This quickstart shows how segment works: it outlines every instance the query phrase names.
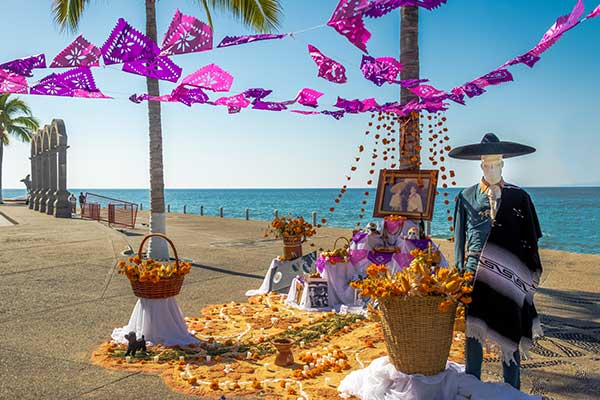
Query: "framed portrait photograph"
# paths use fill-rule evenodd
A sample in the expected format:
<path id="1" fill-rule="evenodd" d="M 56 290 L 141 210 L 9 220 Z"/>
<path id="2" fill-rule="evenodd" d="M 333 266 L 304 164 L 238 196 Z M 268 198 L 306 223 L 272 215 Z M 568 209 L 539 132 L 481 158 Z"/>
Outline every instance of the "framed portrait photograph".
<path id="1" fill-rule="evenodd" d="M 399 215 L 413 220 L 423 218 L 423 220 L 431 220 L 433 215 L 434 202 L 436 194 L 438 170 L 396 170 L 384 169 L 380 171 L 373 215 L 375 217 L 384 217 L 390 215 Z"/>

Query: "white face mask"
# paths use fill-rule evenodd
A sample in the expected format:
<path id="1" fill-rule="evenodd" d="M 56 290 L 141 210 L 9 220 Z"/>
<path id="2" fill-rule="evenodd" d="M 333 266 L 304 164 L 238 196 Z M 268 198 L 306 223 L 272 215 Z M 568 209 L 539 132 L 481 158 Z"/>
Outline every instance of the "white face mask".
<path id="1" fill-rule="evenodd" d="M 484 178 L 487 183 L 494 185 L 499 183 L 502 179 L 502 170 L 504 163 L 501 155 L 487 155 L 481 157 L 482 161 L 481 164 L 481 168 L 483 172 Z"/>

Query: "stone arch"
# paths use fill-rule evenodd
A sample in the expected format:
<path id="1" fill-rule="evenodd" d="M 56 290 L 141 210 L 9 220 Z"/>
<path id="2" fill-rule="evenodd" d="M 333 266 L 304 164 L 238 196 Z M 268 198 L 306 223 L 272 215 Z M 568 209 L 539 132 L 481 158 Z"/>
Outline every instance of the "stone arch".
<path id="1" fill-rule="evenodd" d="M 67 135 L 65 125 L 63 120 L 61 119 L 53 119 L 51 123 L 52 131 L 56 136 L 57 143 L 57 147 L 60 146 L 67 146 Z"/>

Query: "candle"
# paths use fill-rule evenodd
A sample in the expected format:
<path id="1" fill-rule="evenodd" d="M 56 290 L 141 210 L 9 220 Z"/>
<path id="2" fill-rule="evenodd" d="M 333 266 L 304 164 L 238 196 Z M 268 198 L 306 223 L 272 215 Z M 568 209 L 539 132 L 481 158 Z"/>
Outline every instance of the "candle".
<path id="1" fill-rule="evenodd" d="M 330 385 L 331 383 L 331 378 L 329 377 L 325 377 L 325 383 L 326 385 Z"/>
<path id="2" fill-rule="evenodd" d="M 290 326 L 292 325 L 288 326 L 287 330 L 288 328 L 288 330 L 292 330 L 292 326 Z"/>
<path id="3" fill-rule="evenodd" d="M 183 356 L 179 356 L 179 360 L 182 361 L 186 360 L 185 359 L 185 357 Z"/>
<path id="4" fill-rule="evenodd" d="M 153 357 L 155 363 L 158 363 L 159 361 L 159 357 L 157 354 L 155 357 L 154 355 L 154 359 Z"/>
<path id="5" fill-rule="evenodd" d="M 206 356 L 206 361 L 209 362 L 211 362 L 211 356 L 209 355 Z"/>
<path id="6" fill-rule="evenodd" d="M 125 359 L 127 363 L 130 363 L 131 361 L 131 357 L 130 356 L 126 356 Z"/>
<path id="7" fill-rule="evenodd" d="M 252 352 L 248 351 L 246 357 L 246 359 L 251 359 L 252 357 Z"/>
<path id="8" fill-rule="evenodd" d="M 304 348 L 303 347 L 305 346 L 305 342 L 303 341 L 300 342 L 300 347 Z"/>
<path id="9" fill-rule="evenodd" d="M 320 336 L 320 339 L 324 339 L 325 337 L 324 333 L 323 335 L 322 333 Z"/>
<path id="10" fill-rule="evenodd" d="M 263 333 L 265 332 L 265 328 L 260 328 L 260 332 Z"/>
<path id="11" fill-rule="evenodd" d="M 307 365 L 306 364 L 303 368 L 304 371 L 308 371 L 309 370 L 309 366 Z"/>

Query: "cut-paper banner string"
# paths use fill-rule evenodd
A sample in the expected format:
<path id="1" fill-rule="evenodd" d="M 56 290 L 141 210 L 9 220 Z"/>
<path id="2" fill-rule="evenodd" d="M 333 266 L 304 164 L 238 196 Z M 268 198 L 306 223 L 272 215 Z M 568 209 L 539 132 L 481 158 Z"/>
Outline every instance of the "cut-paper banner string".
<path id="1" fill-rule="evenodd" d="M 587 19 L 585 20 L 593 18 L 599 15 L 600 15 L 600 4 L 584 18 Z"/>
<path id="2" fill-rule="evenodd" d="M 124 63 L 122 70 L 123 71 L 156 79 L 174 82 L 178 81 L 183 70 L 168 57 L 164 56 L 158 56 L 150 60 L 142 60 Z"/>
<path id="3" fill-rule="evenodd" d="M 342 119 L 340 118 L 344 117 L 345 111 L 343 110 L 333 111 L 325 110 L 320 112 L 322 113 L 320 114 L 328 115 L 332 117 L 337 120 Z"/>
<path id="4" fill-rule="evenodd" d="M 366 45 L 372 34 L 365 28 L 362 15 L 365 11 L 361 11 L 367 4 L 368 0 L 340 0 L 328 22 L 327 25 L 335 29 L 340 34 L 345 37 L 353 44 L 361 50 L 366 53 L 367 51 Z"/>
<path id="5" fill-rule="evenodd" d="M 173 90 L 170 97 L 172 101 L 176 101 L 189 106 L 193 104 L 202 104 L 208 102 L 209 98 L 207 94 L 200 88 L 187 88 L 183 86 L 179 86 Z"/>
<path id="6" fill-rule="evenodd" d="M 26 94 L 28 90 L 28 85 L 26 80 L 24 76 L 16 74 L 10 71 L 0 70 L 0 93 L 7 93 Z"/>
<path id="7" fill-rule="evenodd" d="M 168 56 L 176 54 L 180 54 L 198 52 L 209 50 L 213 48 L 213 33 L 211 27 L 192 16 L 185 15 L 176 10 L 175 14 L 163 39 L 161 46 L 161 56 Z"/>
<path id="8" fill-rule="evenodd" d="M 402 69 L 402 64 L 392 57 L 388 57 L 374 58 L 370 56 L 363 55 L 360 68 L 365 78 L 373 82 L 378 86 L 382 86 L 384 82 L 392 83 L 396 82 L 396 78 Z"/>
<path id="9" fill-rule="evenodd" d="M 318 67 L 318 76 L 335 83 L 345 83 L 347 80 L 345 67 L 343 65 L 324 55 L 315 47 L 309 44 L 308 47 L 309 53 L 312 58 Z"/>
<path id="10" fill-rule="evenodd" d="M 216 100 L 214 104 L 227 106 L 229 107 L 244 108 L 248 107 L 251 103 L 244 95 L 245 94 L 241 93 L 236 95 L 226 97 L 222 97 Z"/>
<path id="11" fill-rule="evenodd" d="M 36 68 L 46 68 L 45 54 L 38 54 L 40 55 L 30 56 L 25 58 L 17 59 L 1 64 L 0 65 L 0 69 L 6 70 L 22 76 L 33 77 L 32 70 Z"/>
<path id="12" fill-rule="evenodd" d="M 83 66 L 94 67 L 99 65 L 99 60 L 101 53 L 100 49 L 85 39 L 82 34 L 80 35 L 57 55 L 53 59 L 49 67 L 52 68 L 63 68 L 67 67 L 69 68 Z"/>
<path id="13" fill-rule="evenodd" d="M 32 94 L 56 96 L 81 97 L 94 98 L 110 98 L 101 93 L 96 86 L 93 76 L 89 67 L 78 67 L 59 74 L 54 73 L 45 77 L 37 84 L 31 87 L 30 92 Z"/>
<path id="14" fill-rule="evenodd" d="M 265 102 L 261 100 L 257 100 L 252 103 L 254 109 L 273 111 L 281 111 L 287 109 L 287 107 L 285 103 L 281 102 Z"/>
<path id="15" fill-rule="evenodd" d="M 148 60 L 152 59 L 160 53 L 160 51 L 156 43 L 130 25 L 121 17 L 115 27 L 101 49 L 104 62 L 107 65 L 144 60 Z"/>
<path id="16" fill-rule="evenodd" d="M 254 42 L 267 40 L 280 39 L 287 37 L 290 34 L 255 34 L 257 35 L 234 36 L 225 36 L 222 40 L 217 47 L 218 48 L 233 46 Z"/>
<path id="17" fill-rule="evenodd" d="M 549 48 L 556 43 L 556 42 L 563 34 L 565 32 L 571 29 L 579 23 L 579 18 L 583 15 L 584 9 L 584 5 L 582 0 L 578 0 L 570 14 L 559 17 L 556 21 L 544 35 L 538 44 L 529 52 L 537 57 Z"/>
<path id="18" fill-rule="evenodd" d="M 183 79 L 182 84 L 211 90 L 217 92 L 226 92 L 230 90 L 233 82 L 233 76 L 228 73 L 215 64 L 210 64 L 201 68 L 195 72 L 187 76 Z"/>
<path id="19" fill-rule="evenodd" d="M 254 98 L 256 102 L 256 100 L 260 100 L 266 97 L 273 92 L 271 91 L 273 90 L 269 90 L 261 88 L 251 88 L 249 89 L 248 89 L 243 93 L 245 97 L 250 98 Z"/>
<path id="20" fill-rule="evenodd" d="M 324 93 L 308 88 L 303 88 L 298 94 L 295 99 L 299 103 L 306 106 L 313 107 L 318 107 L 318 98 L 324 95 Z"/>

